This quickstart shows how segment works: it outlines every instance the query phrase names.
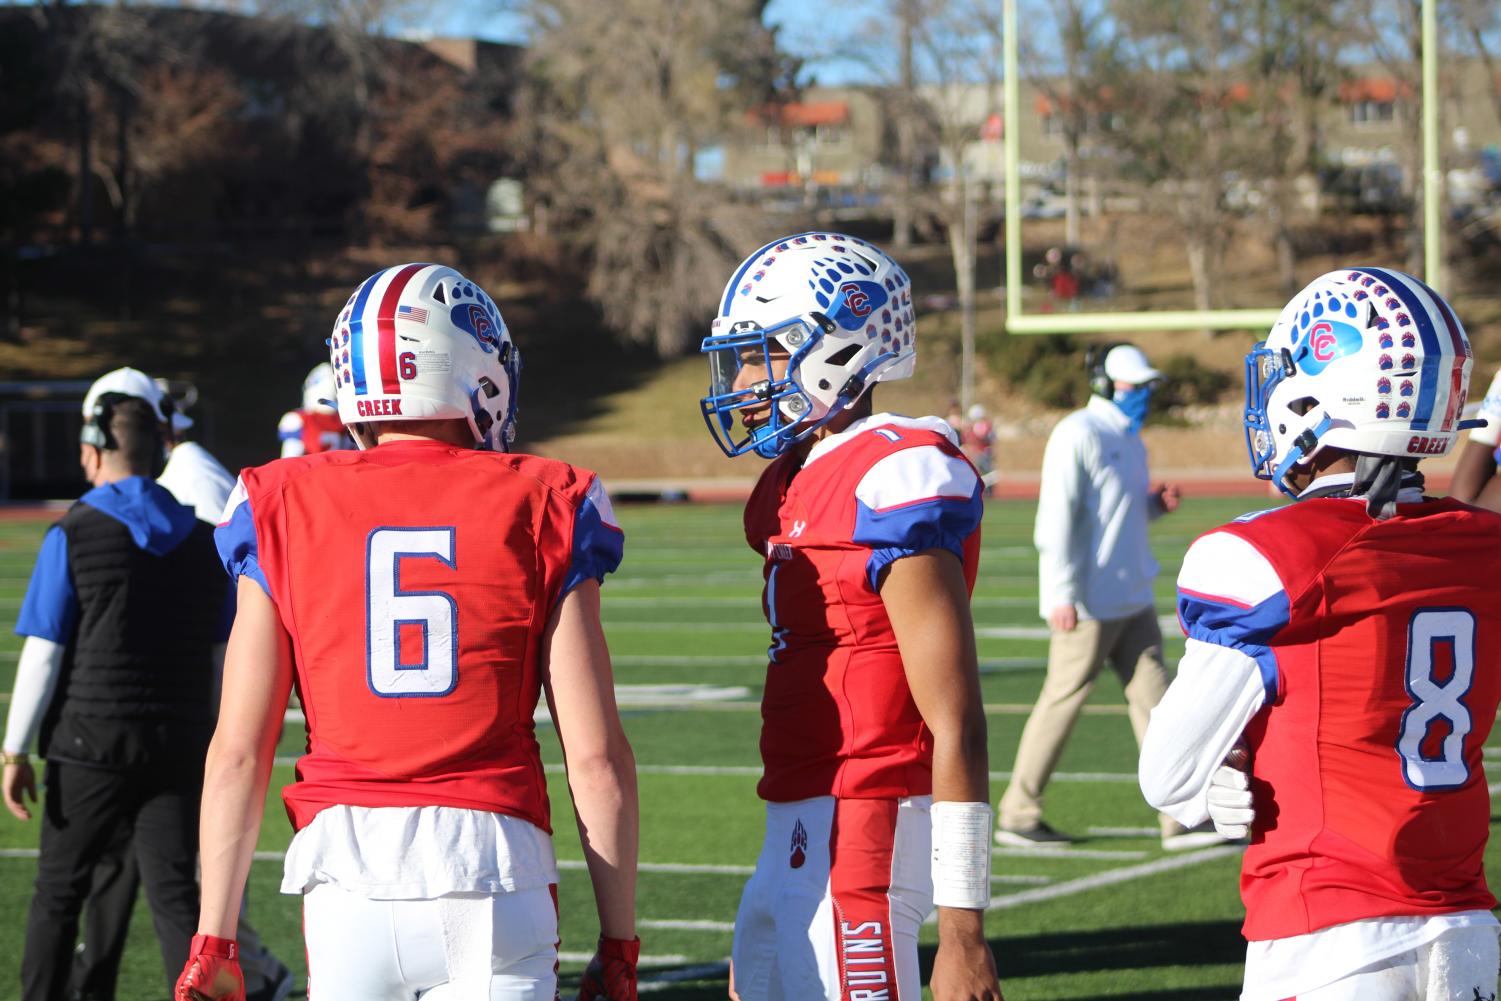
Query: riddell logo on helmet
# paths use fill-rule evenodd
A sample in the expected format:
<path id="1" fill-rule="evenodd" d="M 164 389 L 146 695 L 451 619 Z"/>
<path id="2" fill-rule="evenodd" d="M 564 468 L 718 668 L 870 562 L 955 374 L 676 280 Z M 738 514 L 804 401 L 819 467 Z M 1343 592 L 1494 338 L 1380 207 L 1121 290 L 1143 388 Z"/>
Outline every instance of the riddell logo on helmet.
<path id="1" fill-rule="evenodd" d="M 1441 454 L 1445 451 L 1448 439 L 1440 437 L 1420 436 L 1415 435 L 1410 438 L 1406 451 L 1410 454 Z"/>
<path id="2" fill-rule="evenodd" d="M 364 417 L 393 416 L 403 416 L 401 408 L 401 399 L 386 399 L 374 400 L 358 399 L 356 403 L 356 409 L 359 416 Z"/>

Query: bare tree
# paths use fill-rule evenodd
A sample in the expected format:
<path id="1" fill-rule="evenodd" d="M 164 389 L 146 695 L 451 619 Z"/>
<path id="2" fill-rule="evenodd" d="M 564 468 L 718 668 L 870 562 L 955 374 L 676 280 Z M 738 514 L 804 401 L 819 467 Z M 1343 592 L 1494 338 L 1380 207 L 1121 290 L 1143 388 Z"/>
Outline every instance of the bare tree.
<path id="1" fill-rule="evenodd" d="M 1484 68 L 1485 78 L 1493 84 L 1486 89 L 1497 119 L 1501 122 L 1501 86 L 1496 86 L 1496 81 L 1501 81 L 1501 59 L 1496 52 L 1501 46 L 1501 8 L 1492 0 L 1452 0 L 1459 33 Z"/>
<path id="2" fill-rule="evenodd" d="M 893 232 L 893 249 L 900 252 L 910 248 L 913 236 L 918 166 L 917 121 L 917 80 L 915 62 L 916 35 L 921 16 L 920 0 L 895 0 L 901 33 L 898 40 L 900 75 L 892 104 L 896 113 L 896 164 L 897 186 L 892 198 Z"/>
<path id="3" fill-rule="evenodd" d="M 916 33 L 917 52 L 929 83 L 922 91 L 928 129 L 935 138 L 946 177 L 941 195 L 934 203 L 944 225 L 954 270 L 961 318 L 961 406 L 967 410 L 974 397 L 974 357 L 976 333 L 976 254 L 978 202 L 981 194 L 971 159 L 985 122 L 1000 112 L 1000 75 L 1002 63 L 1002 6 L 999 0 L 931 0 Z"/>
<path id="4" fill-rule="evenodd" d="M 1422 57 L 1421 0 L 1373 0 L 1371 16 L 1366 23 L 1365 40 L 1381 65 L 1392 77 L 1395 83 L 1394 112 L 1402 137 L 1397 145 L 1402 177 L 1402 193 L 1409 207 L 1405 269 L 1415 275 L 1423 272 L 1422 183 L 1423 150 L 1421 108 L 1421 63 Z"/>
<path id="5" fill-rule="evenodd" d="M 1266 186 L 1262 210 L 1275 248 L 1279 285 L 1289 296 L 1298 289 L 1292 225 L 1298 210 L 1299 187 L 1313 185 L 1316 164 L 1322 152 L 1320 122 L 1343 72 L 1338 66 L 1339 49 L 1344 40 L 1343 25 L 1353 5 L 1343 0 L 1254 0 L 1246 8 L 1250 38 L 1247 76 L 1254 90 L 1253 99 L 1260 122 L 1256 144 L 1266 152 L 1253 180 Z"/>
<path id="6" fill-rule="evenodd" d="M 776 101 L 789 85 L 790 69 L 761 20 L 763 0 L 622 0 L 605 6 L 590 0 L 515 0 L 511 7 L 529 24 L 529 88 L 521 107 L 536 199 L 568 224 L 564 228 L 586 270 L 585 288 L 611 328 L 666 355 L 685 346 L 693 323 L 709 314 L 725 275 L 758 235 L 758 217 L 748 208 L 735 205 L 700 180 L 695 171 L 698 153 L 746 123 L 745 110 Z"/>
<path id="7" fill-rule="evenodd" d="M 1081 243 L 1080 224 L 1081 181 L 1084 177 L 1086 144 L 1101 133 L 1114 112 L 1099 66 L 1108 59 L 1111 43 L 1109 35 L 1112 25 L 1106 0 L 1051 0 L 1028 7 L 1031 24 L 1051 23 L 1052 31 L 1043 39 L 1040 32 L 1024 33 L 1020 45 L 1022 61 L 1029 82 L 1047 100 L 1059 126 L 1064 149 L 1065 216 L 1065 244 L 1074 245 Z"/>
<path id="8" fill-rule="evenodd" d="M 1254 111 L 1241 73 L 1246 55 L 1242 5 L 1236 0 L 1112 0 L 1112 15 L 1118 29 L 1112 52 L 1111 87 L 1119 95 L 1126 122 L 1113 136 L 1124 174 L 1138 181 L 1149 204 L 1174 216 L 1179 224 L 1192 279 L 1195 309 L 1208 310 L 1218 306 L 1214 276 L 1221 272 L 1233 222 L 1225 207 L 1226 184 L 1231 172 L 1253 168 L 1258 153 L 1233 139 L 1232 127 L 1245 128 Z"/>

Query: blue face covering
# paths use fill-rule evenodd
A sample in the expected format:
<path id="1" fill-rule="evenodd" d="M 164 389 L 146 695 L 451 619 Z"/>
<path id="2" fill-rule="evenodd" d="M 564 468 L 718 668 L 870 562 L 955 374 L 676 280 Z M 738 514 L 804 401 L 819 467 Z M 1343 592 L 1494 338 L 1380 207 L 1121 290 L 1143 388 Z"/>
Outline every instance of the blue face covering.
<path id="1" fill-rule="evenodd" d="M 1125 391 L 1117 390 L 1112 401 L 1129 419 L 1131 433 L 1138 433 L 1147 414 L 1153 387 L 1149 384 L 1144 384 Z"/>

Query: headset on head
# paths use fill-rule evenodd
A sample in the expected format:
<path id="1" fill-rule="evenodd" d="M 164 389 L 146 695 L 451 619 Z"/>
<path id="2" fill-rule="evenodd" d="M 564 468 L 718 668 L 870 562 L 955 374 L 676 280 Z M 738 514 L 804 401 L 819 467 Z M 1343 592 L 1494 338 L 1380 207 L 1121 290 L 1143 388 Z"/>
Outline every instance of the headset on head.
<path id="1" fill-rule="evenodd" d="M 1114 380 L 1105 372 L 1105 361 L 1110 351 L 1117 347 L 1130 346 L 1130 342 L 1112 341 L 1099 344 L 1090 345 L 1086 350 L 1085 360 L 1091 392 L 1107 400 L 1113 400 L 1115 391 Z"/>
<path id="2" fill-rule="evenodd" d="M 93 405 L 92 412 L 85 417 L 79 436 L 80 442 L 106 451 L 119 449 L 119 445 L 110 428 L 116 407 L 125 400 L 138 398 L 126 394 L 106 392 L 100 395 Z M 170 397 L 164 395 L 157 405 L 165 419 L 165 426 L 169 429 L 175 407 Z M 167 443 L 167 434 L 159 429 L 160 445 L 160 455 L 156 472 L 160 472 L 166 461 Z"/>

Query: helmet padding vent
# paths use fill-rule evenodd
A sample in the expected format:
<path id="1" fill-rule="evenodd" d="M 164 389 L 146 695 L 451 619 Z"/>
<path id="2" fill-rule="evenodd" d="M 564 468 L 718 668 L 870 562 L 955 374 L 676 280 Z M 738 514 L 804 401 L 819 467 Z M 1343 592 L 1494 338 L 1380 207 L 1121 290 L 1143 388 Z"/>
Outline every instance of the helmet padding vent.
<path id="1" fill-rule="evenodd" d="M 863 346 L 859 344 L 851 344 L 828 356 L 825 363 L 837 367 L 841 367 L 849 363 L 852 358 L 861 350 Z"/>
<path id="2" fill-rule="evenodd" d="M 441 303 L 447 304 L 447 299 L 445 290 L 442 282 L 437 282 L 433 289 L 433 298 L 437 301 Z"/>

